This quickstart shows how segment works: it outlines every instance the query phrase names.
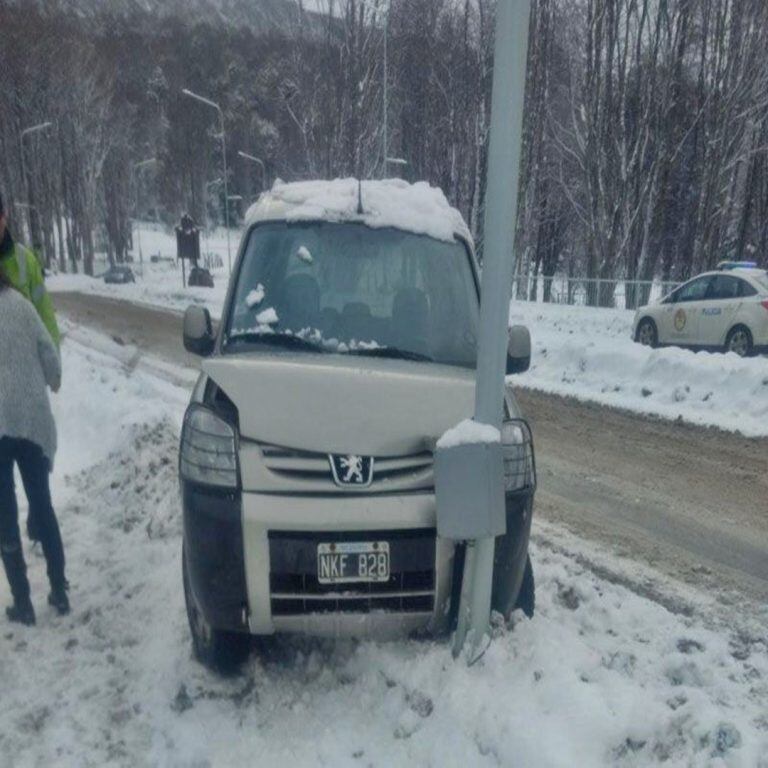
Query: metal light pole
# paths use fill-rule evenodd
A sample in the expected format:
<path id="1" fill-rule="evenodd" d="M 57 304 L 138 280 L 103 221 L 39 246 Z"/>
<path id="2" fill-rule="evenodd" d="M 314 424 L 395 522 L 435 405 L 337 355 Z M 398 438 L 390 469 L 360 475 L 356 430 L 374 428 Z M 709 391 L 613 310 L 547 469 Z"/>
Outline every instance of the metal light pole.
<path id="1" fill-rule="evenodd" d="M 230 275 L 232 266 L 229 224 L 229 198 L 228 191 L 226 145 L 224 117 L 223 111 L 218 104 L 206 98 L 187 89 L 183 89 L 181 93 L 217 111 L 220 119 L 223 165 L 223 174 L 225 205 L 225 223 L 227 238 L 228 268 Z"/>
<path id="2" fill-rule="evenodd" d="M 383 57 L 383 151 L 382 155 L 384 160 L 383 166 L 384 176 L 386 176 L 389 151 L 388 136 L 388 42 L 389 20 L 390 5 L 388 0 L 386 3 L 384 22 Z"/>
<path id="3" fill-rule="evenodd" d="M 151 157 L 134 164 L 134 174 L 141 169 L 157 163 L 157 157 Z M 139 255 L 141 271 L 141 276 L 143 281 L 143 255 L 141 243 L 141 227 L 137 226 L 137 236 L 139 251 Z M 137 204 L 138 202 L 138 194 L 137 196 Z"/>
<path id="4" fill-rule="evenodd" d="M 482 294 L 475 406 L 475 422 L 500 428 L 502 424 L 507 330 L 512 279 L 516 258 L 514 238 L 518 203 L 530 10 L 530 0 L 498 0 L 496 25 L 491 124 L 486 197 L 484 255 L 482 279 Z M 460 611 L 454 651 L 460 653 L 471 625 L 475 652 L 489 627 L 495 538 L 484 538 L 468 542 Z"/>
<path id="5" fill-rule="evenodd" d="M 24 141 L 27 136 L 45 131 L 54 125 L 50 121 L 46 121 L 23 129 L 20 134 L 20 153 L 22 172 L 22 181 L 28 205 L 28 223 L 30 240 L 34 240 L 32 217 L 32 211 L 36 209 L 31 200 L 30 189 L 30 185 L 27 176 Z M 36 243 L 32 243 L 34 248 Z"/>
<path id="6" fill-rule="evenodd" d="M 259 165 L 261 169 L 261 191 L 263 192 L 265 188 L 266 178 L 266 170 L 264 162 L 259 158 L 247 153 L 242 151 L 238 151 L 238 156 Z"/>

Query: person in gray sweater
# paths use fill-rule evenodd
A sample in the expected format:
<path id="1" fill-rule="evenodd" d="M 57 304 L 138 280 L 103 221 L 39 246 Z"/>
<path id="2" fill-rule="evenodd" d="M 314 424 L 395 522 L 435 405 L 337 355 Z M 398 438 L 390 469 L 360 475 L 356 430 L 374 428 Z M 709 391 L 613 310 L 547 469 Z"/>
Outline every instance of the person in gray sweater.
<path id="1" fill-rule="evenodd" d="M 13 597 L 14 604 L 5 610 L 10 621 L 31 625 L 35 623 L 35 613 L 31 599 L 18 522 L 18 511 L 14 483 L 14 465 L 18 465 L 30 507 L 30 514 L 35 516 L 46 563 L 51 590 L 47 601 L 62 615 L 69 612 L 64 552 L 60 531 L 51 500 L 49 477 L 56 450 L 56 428 L 46 388 L 58 391 L 61 380 L 61 365 L 57 347 L 30 302 L 12 288 L 9 281 L 0 272 L 0 414 L 0 554 Z"/>

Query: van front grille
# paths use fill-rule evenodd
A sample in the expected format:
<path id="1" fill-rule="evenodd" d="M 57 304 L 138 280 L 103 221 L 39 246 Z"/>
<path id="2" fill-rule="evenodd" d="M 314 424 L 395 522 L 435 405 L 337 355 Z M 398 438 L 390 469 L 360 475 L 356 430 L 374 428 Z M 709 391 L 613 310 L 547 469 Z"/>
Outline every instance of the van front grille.
<path id="1" fill-rule="evenodd" d="M 334 481 L 329 454 L 306 451 L 267 444 L 259 443 L 265 465 L 273 474 L 298 484 L 325 485 L 328 491 L 339 490 Z M 428 450 L 403 456 L 374 457 L 373 482 L 365 489 L 366 493 L 377 492 L 420 490 L 432 490 L 434 485 L 433 476 L 433 455 Z M 353 487 L 346 490 L 360 490 Z"/>

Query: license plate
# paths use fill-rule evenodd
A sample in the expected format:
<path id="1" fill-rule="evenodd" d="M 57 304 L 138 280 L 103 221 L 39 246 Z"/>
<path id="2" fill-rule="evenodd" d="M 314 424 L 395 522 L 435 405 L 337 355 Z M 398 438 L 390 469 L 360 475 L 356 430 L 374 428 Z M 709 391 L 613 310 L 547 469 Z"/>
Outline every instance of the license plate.
<path id="1" fill-rule="evenodd" d="M 390 577 L 390 555 L 388 542 L 341 542 L 337 543 L 318 543 L 318 581 L 322 584 L 337 584 L 357 582 L 387 582 Z"/>

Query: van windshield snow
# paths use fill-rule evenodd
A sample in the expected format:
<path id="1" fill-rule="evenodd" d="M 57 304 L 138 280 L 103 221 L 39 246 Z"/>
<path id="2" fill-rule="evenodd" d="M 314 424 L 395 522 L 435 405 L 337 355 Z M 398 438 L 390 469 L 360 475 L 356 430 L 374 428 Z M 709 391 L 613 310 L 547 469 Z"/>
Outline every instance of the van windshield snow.
<path id="1" fill-rule="evenodd" d="M 311 222 L 266 224 L 253 229 L 243 259 L 226 328 L 225 353 L 281 348 L 296 352 L 367 355 L 475 367 L 476 346 L 479 305 L 468 252 L 461 242 L 450 243 L 393 229 L 373 229 L 361 224 Z"/>

